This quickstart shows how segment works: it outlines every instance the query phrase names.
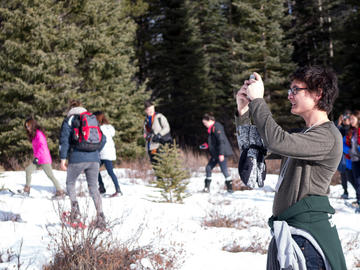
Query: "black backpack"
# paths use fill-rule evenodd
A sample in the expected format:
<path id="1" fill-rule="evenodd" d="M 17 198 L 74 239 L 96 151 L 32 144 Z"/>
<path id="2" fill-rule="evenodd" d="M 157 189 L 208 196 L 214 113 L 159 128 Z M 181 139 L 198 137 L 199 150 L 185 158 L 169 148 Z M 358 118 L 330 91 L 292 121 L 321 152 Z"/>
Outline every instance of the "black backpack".
<path id="1" fill-rule="evenodd" d="M 87 111 L 75 116 L 75 118 L 72 123 L 73 130 L 72 141 L 75 149 L 80 151 L 91 152 L 95 151 L 100 149 L 103 134 L 102 133 L 96 117 L 95 115 Z"/>

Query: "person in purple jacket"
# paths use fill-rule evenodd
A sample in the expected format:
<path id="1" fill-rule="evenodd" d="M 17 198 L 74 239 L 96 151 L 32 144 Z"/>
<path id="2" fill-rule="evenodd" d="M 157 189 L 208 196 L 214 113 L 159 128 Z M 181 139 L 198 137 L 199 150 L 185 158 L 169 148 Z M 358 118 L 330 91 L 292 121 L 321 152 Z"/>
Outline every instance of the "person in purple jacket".
<path id="1" fill-rule="evenodd" d="M 52 165 L 52 159 L 49 151 L 45 134 L 44 130 L 37 122 L 34 118 L 31 117 L 25 120 L 24 126 L 29 140 L 32 144 L 33 148 L 33 152 L 34 158 L 32 163 L 25 168 L 26 174 L 26 184 L 24 188 L 24 193 L 29 194 L 30 192 L 31 176 L 34 171 L 39 167 L 40 167 L 44 170 L 46 174 L 53 183 L 56 189 L 55 196 L 63 196 L 64 193 L 53 173 L 51 163 Z"/>

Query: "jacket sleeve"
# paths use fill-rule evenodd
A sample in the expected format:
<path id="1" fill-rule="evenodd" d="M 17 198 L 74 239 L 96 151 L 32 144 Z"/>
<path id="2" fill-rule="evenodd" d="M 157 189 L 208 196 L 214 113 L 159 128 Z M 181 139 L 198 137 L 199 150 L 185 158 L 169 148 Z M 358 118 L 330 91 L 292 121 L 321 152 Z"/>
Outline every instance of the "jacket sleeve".
<path id="1" fill-rule="evenodd" d="M 306 160 L 323 160 L 330 151 L 334 147 L 335 137 L 325 129 L 313 129 L 306 133 L 289 133 L 283 130 L 275 121 L 264 99 L 259 98 L 252 101 L 249 106 L 250 108 L 250 114 L 254 120 L 259 133 L 263 140 L 266 147 L 272 152 L 284 156 Z"/>
<path id="2" fill-rule="evenodd" d="M 223 126 L 220 123 L 216 122 L 214 126 L 215 128 L 214 133 L 218 147 L 219 151 L 219 155 L 225 155 L 225 134 Z"/>
<path id="3" fill-rule="evenodd" d="M 164 115 L 160 114 L 158 120 L 159 121 L 161 121 L 161 124 L 159 123 L 161 127 L 161 128 L 160 132 L 159 132 L 161 136 L 163 136 L 169 133 L 170 131 L 170 127 L 167 119 Z"/>
<path id="4" fill-rule="evenodd" d="M 99 152 L 103 149 L 106 143 L 106 139 L 107 141 L 105 134 L 103 134 L 101 142 L 101 146 L 100 147 Z"/>
<path id="5" fill-rule="evenodd" d="M 72 115 L 70 118 L 66 118 L 63 122 L 61 127 L 59 143 L 59 149 L 60 159 L 65 159 L 69 156 L 68 155 L 70 148 L 70 144 L 71 128 L 71 124 L 73 119 Z"/>
<path id="6" fill-rule="evenodd" d="M 109 132 L 111 137 L 114 137 L 115 135 L 115 128 L 111 125 L 109 125 Z"/>
<path id="7" fill-rule="evenodd" d="M 46 136 L 39 130 L 37 130 L 35 139 L 37 146 L 35 150 L 34 148 L 34 157 L 39 158 L 40 158 L 46 154 L 46 149 L 48 149 Z"/>

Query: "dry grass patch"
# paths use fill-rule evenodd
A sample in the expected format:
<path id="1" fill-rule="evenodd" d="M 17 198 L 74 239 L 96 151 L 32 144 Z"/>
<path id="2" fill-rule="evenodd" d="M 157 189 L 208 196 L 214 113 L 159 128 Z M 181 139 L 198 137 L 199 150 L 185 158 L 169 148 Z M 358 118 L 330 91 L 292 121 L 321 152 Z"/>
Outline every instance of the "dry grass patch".
<path id="1" fill-rule="evenodd" d="M 8 161 L 7 167 L 4 168 L 7 170 L 20 171 L 24 170 L 26 166 L 28 166 L 34 160 L 29 157 L 25 157 L 21 159 L 17 159 L 13 157 L 11 157 Z"/>
<path id="2" fill-rule="evenodd" d="M 266 160 L 266 163 L 267 173 L 272 174 L 279 174 L 280 172 L 280 168 L 281 160 L 279 159 L 268 159 L 270 160 Z"/>
<path id="3" fill-rule="evenodd" d="M 251 242 L 248 246 L 241 245 L 239 244 L 235 241 L 231 244 L 223 247 L 223 250 L 226 251 L 234 253 L 243 252 L 249 252 L 254 253 L 267 254 L 268 244 L 269 246 L 269 240 L 268 240 L 264 242 L 262 238 L 259 236 L 254 237 Z M 244 241 L 240 241 L 238 242 L 242 242 Z"/>
<path id="4" fill-rule="evenodd" d="M 344 244 L 343 245 L 344 250 L 348 251 L 357 250 L 360 248 L 360 233 L 357 233 L 354 237 L 350 238 L 352 239 L 350 240 Z"/>
<path id="5" fill-rule="evenodd" d="M 199 173 L 199 172 L 203 173 L 203 172 L 202 168 L 200 171 L 200 168 L 205 167 L 208 162 L 208 156 L 205 154 L 197 153 L 191 150 L 191 149 L 184 148 L 180 150 L 181 156 L 184 162 L 183 162 L 186 169 L 191 173 Z"/>
<path id="6" fill-rule="evenodd" d="M 92 221 L 86 215 L 81 218 L 82 223 L 87 225 L 86 229 L 73 228 L 62 222 L 60 222 L 60 227 L 55 224 L 51 224 L 46 227 L 50 238 L 49 250 L 53 252 L 53 257 L 49 263 L 42 268 L 45 270 L 66 270 L 70 269 L 87 270 L 106 270 L 161 269 L 177 269 L 178 258 L 177 253 L 167 249 L 158 250 L 152 245 L 142 247 L 138 246 L 139 238 L 142 236 L 145 226 L 143 222 L 137 225 L 138 227 L 131 237 L 127 240 L 122 242 L 115 238 L 115 227 L 125 223 L 127 212 L 121 218 L 111 221 L 107 220 L 106 225 L 106 229 L 98 229 Z M 63 210 L 59 202 L 57 208 L 60 220 Z"/>
<path id="7" fill-rule="evenodd" d="M 143 157 L 132 161 L 123 161 L 121 164 L 120 168 L 124 168 L 127 169 L 125 173 L 126 173 L 126 177 L 132 179 L 134 183 L 136 179 L 141 179 L 145 182 L 150 184 L 155 178 L 153 173 L 151 164 L 148 158 L 147 157 Z"/>
<path id="8" fill-rule="evenodd" d="M 266 228 L 267 224 L 266 220 L 257 213 L 252 210 L 246 210 L 234 211 L 229 214 L 224 213 L 224 210 L 220 208 L 218 209 L 215 208 L 209 211 L 204 218 L 201 225 L 208 227 L 216 227 L 233 228 L 241 230 L 243 229 L 247 229 L 254 226 L 259 227 Z"/>

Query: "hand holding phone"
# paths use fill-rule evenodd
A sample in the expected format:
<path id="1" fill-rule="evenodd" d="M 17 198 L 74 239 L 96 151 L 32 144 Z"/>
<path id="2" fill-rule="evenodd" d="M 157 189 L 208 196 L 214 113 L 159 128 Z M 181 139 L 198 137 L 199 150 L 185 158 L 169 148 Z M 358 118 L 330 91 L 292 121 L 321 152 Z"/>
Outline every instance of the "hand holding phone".
<path id="1" fill-rule="evenodd" d="M 247 96 L 249 100 L 253 100 L 257 98 L 263 98 L 264 96 L 264 85 L 261 77 L 258 73 L 254 72 L 255 73 L 251 74 L 249 80 L 252 80 L 247 89 Z"/>

